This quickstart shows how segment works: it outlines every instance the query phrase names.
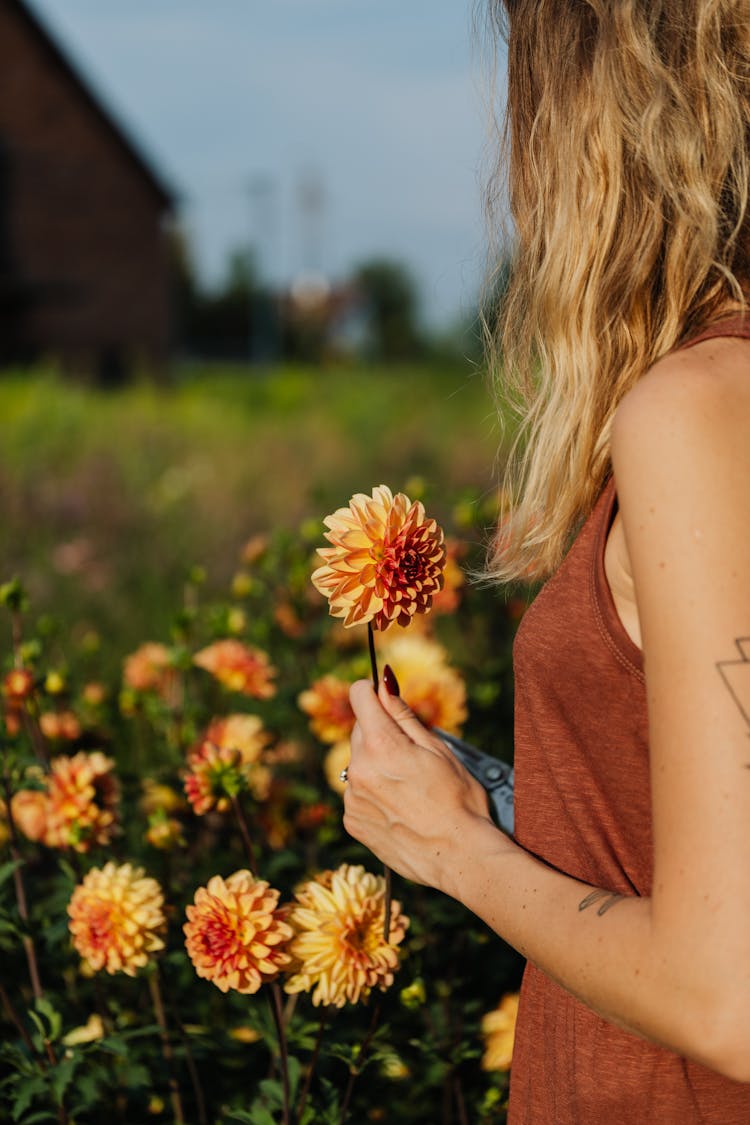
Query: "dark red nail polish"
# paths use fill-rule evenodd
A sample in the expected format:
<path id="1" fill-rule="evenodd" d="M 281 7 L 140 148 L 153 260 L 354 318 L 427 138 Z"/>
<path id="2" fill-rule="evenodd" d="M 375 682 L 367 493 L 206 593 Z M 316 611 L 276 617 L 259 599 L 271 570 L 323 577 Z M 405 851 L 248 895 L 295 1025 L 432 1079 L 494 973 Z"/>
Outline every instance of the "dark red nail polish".
<path id="1" fill-rule="evenodd" d="M 389 694 L 393 696 L 400 696 L 400 688 L 396 677 L 390 665 L 386 664 L 383 669 L 383 675 L 382 673 L 383 682 Z"/>

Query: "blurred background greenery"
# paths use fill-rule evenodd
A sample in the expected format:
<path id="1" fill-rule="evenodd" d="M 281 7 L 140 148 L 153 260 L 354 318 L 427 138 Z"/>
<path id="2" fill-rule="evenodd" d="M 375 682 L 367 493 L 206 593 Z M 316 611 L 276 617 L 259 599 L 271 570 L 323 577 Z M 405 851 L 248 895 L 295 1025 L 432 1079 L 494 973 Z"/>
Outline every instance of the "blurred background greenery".
<path id="1" fill-rule="evenodd" d="M 191 567 L 204 566 L 210 590 L 225 586 L 239 565 L 240 548 L 251 535 L 283 527 L 295 532 L 306 519 L 317 521 L 317 543 L 323 545 L 321 519 L 357 491 L 369 492 L 377 483 L 423 492 L 431 514 L 445 521 L 460 498 L 476 505 L 493 493 L 492 465 L 498 440 L 496 417 L 482 374 L 472 365 L 453 361 L 436 364 L 285 366 L 266 373 L 250 368 L 202 365 L 180 370 L 168 386 L 144 380 L 107 392 L 62 377 L 52 369 L 6 373 L 0 380 L 0 520 L 3 530 L 3 572 L 23 575 L 37 612 L 51 612 L 77 635 L 94 629 L 107 639 L 104 661 L 117 661 L 145 638 L 165 635 Z"/>

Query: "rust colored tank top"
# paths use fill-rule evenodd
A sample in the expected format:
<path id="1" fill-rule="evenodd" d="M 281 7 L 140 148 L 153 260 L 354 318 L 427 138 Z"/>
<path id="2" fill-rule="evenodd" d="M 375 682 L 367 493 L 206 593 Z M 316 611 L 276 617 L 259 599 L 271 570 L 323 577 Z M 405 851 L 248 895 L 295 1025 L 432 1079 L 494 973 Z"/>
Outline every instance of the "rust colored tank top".
<path id="1" fill-rule="evenodd" d="M 516 837 L 522 845 L 554 867 L 592 885 L 628 895 L 648 896 L 652 886 L 652 843 L 647 710 L 642 654 L 621 625 L 604 571 L 604 550 L 616 509 L 615 483 L 611 477 L 557 573 L 545 585 L 523 619 L 514 645 L 516 749 L 515 764 Z M 656 1047 L 607 1023 L 529 963 L 524 974 L 512 1070 L 509 1125 L 748 1125 L 750 1121 L 750 1085 L 737 1083 L 665 1049 Z M 686 347 L 715 336 L 750 337 L 750 321 L 726 320 L 690 340 Z"/>

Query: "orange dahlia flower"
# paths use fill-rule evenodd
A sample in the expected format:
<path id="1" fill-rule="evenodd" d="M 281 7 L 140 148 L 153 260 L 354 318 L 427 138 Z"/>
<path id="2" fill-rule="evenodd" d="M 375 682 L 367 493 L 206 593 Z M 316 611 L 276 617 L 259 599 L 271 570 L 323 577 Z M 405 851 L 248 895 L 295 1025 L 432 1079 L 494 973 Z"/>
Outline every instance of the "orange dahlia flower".
<path id="1" fill-rule="evenodd" d="M 323 521 L 329 529 L 325 536 L 334 546 L 317 550 L 325 564 L 312 573 L 312 584 L 328 599 L 331 616 L 343 618 L 345 627 L 371 622 L 373 628 L 384 630 L 394 621 L 406 626 L 414 615 L 429 610 L 433 597 L 441 587 L 445 553 L 442 531 L 433 519 L 428 520 L 421 502 L 412 502 L 401 492 L 394 497 L 387 485 L 374 488 L 372 497 L 356 493 L 347 508 L 341 508 Z"/>
<path id="2" fill-rule="evenodd" d="M 169 698 L 174 690 L 177 676 L 173 663 L 171 650 L 166 646 L 157 642 L 146 642 L 125 659 L 123 673 L 123 680 L 126 686 L 136 692 L 153 692 L 164 698 Z"/>
<path id="3" fill-rule="evenodd" d="M 7 699 L 17 702 L 27 699 L 33 692 L 35 684 L 33 673 L 29 669 L 23 668 L 17 668 L 8 672 L 3 681 L 3 693 Z"/>
<path id="4" fill-rule="evenodd" d="M 75 948 L 88 968 L 113 974 L 119 971 L 132 976 L 150 960 L 150 955 L 164 947 L 162 936 L 166 927 L 162 891 L 154 879 L 144 875 L 143 869 L 127 864 L 119 865 L 109 862 L 102 869 L 92 868 L 74 891 L 68 909 L 70 930 Z"/>
<path id="5" fill-rule="evenodd" d="M 271 664 L 266 653 L 259 649 L 247 646 L 235 639 L 225 639 L 213 643 L 196 653 L 193 658 L 194 663 L 210 673 L 221 683 L 230 690 L 257 698 L 269 698 L 275 694 L 275 686 L 271 682 L 277 671 Z"/>
<path id="6" fill-rule="evenodd" d="M 216 875 L 196 892 L 193 906 L 187 906 L 188 923 L 184 925 L 187 951 L 198 976 L 211 981 L 223 992 L 231 990 L 246 994 L 256 993 L 263 983 L 273 980 L 292 961 L 286 948 L 294 932 L 284 919 L 284 911 L 278 907 L 279 892 L 262 880 L 258 880 L 247 870 L 239 870 L 226 879 Z"/>
<path id="7" fill-rule="evenodd" d="M 73 756 L 61 756 L 53 759 L 46 779 L 47 789 L 47 826 L 43 842 L 49 846 L 61 848 L 70 847 L 81 853 L 88 852 L 92 846 L 109 844 L 116 829 L 116 817 L 119 789 L 113 772 L 114 762 L 100 751 L 88 752 L 81 751 Z"/>
<path id="8" fill-rule="evenodd" d="M 295 961 L 284 988 L 288 993 L 312 992 L 312 1003 L 342 1007 L 347 1001 L 354 1003 L 366 999 L 374 988 L 384 991 L 392 984 L 399 959 L 399 948 L 408 926 L 408 919 L 401 912 L 399 903 L 394 900 L 391 906 L 390 940 L 386 942 L 383 937 L 385 878 L 367 873 L 363 867 L 343 864 L 337 870 L 326 872 L 299 887 L 287 918 L 296 933 L 288 948 Z"/>
<path id="9" fill-rule="evenodd" d="M 465 546 L 456 539 L 447 539 L 446 544 L 446 559 L 443 574 L 443 587 L 435 596 L 433 603 L 433 609 L 435 613 L 446 615 L 454 613 L 460 604 L 462 588 L 465 582 L 465 577 L 459 561 L 465 553 Z"/>
<path id="10" fill-rule="evenodd" d="M 232 797 L 248 788 L 259 801 L 268 796 L 271 784 L 271 772 L 262 761 L 262 754 L 271 739 L 258 716 L 239 714 L 212 721 L 199 744 L 190 753 L 187 760 L 188 772 L 185 779 L 185 792 L 196 814 L 202 815 L 213 809 L 223 813 L 230 808 Z"/>
<path id="11" fill-rule="evenodd" d="M 321 742 L 332 744 L 348 738 L 353 728 L 355 719 L 349 700 L 350 683 L 330 673 L 315 681 L 310 688 L 300 693 L 298 697 L 298 705 L 310 718 L 310 727 L 312 731 Z"/>
<path id="12" fill-rule="evenodd" d="M 519 1004 L 519 994 L 513 993 L 505 995 L 495 1009 L 483 1016 L 481 1023 L 481 1033 L 485 1043 L 485 1051 L 481 1064 L 483 1070 L 507 1071 L 511 1066 L 516 1023 Z"/>
<path id="13" fill-rule="evenodd" d="M 391 665 L 399 683 L 402 697 L 425 725 L 438 727 L 458 736 L 467 717 L 466 689 L 462 676 L 448 664 L 446 651 L 438 642 L 422 635 L 403 632 L 387 636 L 381 648 L 382 659 Z"/>

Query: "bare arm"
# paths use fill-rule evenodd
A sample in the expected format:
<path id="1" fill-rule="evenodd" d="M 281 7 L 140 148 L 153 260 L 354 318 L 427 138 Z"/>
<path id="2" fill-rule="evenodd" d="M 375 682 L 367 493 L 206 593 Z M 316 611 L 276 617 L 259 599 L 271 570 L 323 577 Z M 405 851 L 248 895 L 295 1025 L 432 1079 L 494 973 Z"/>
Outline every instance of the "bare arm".
<path id="1" fill-rule="evenodd" d="M 623 524 L 635 585 L 645 658 L 652 771 L 655 859 L 653 898 L 617 898 L 547 868 L 497 831 L 487 816 L 482 793 L 398 701 L 359 683 L 351 695 L 358 718 L 346 805 L 346 827 L 385 861 L 409 877 L 434 885 L 456 897 L 547 973 L 607 1019 L 736 1078 L 750 1080 L 750 741 L 750 661 L 743 660 L 743 638 L 750 636 L 750 363 L 747 343 L 713 341 L 667 358 L 647 375 L 620 407 L 615 427 L 613 457 Z"/>

